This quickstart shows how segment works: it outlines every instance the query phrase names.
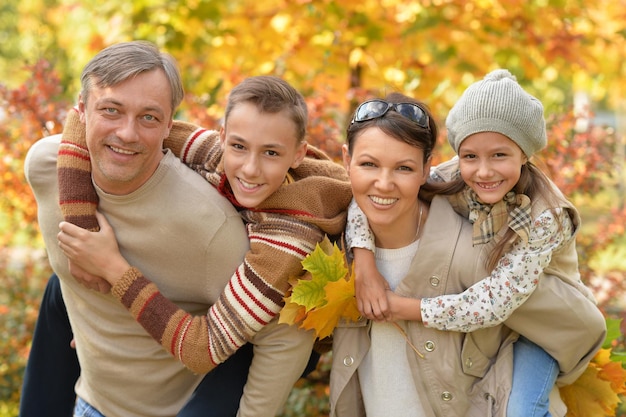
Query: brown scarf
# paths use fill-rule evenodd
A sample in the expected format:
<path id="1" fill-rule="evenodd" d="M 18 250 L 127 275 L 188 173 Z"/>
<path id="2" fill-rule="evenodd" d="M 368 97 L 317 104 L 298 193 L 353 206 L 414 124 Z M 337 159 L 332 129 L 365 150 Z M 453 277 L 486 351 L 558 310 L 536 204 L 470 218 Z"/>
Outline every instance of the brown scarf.
<path id="1" fill-rule="evenodd" d="M 471 188 L 467 187 L 464 191 L 451 198 L 451 202 L 456 211 L 468 218 L 473 225 L 473 245 L 488 243 L 506 223 L 524 242 L 528 242 L 532 222 L 531 211 L 531 202 L 529 197 L 523 194 L 517 194 L 513 191 L 509 191 L 502 200 L 494 204 L 486 204 L 482 202 Z"/>

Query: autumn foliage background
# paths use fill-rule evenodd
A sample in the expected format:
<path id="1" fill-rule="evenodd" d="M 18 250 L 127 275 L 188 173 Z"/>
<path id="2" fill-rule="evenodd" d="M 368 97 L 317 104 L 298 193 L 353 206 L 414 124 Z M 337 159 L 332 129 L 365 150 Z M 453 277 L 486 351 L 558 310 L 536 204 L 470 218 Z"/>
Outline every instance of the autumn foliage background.
<path id="1" fill-rule="evenodd" d="M 584 221 L 577 239 L 582 277 L 593 289 L 607 318 L 624 318 L 626 303 L 626 176 L 625 172 L 626 2 L 622 0 L 598 2 L 574 0 L 474 0 L 344 0 L 185 1 L 5 0 L 0 6 L 0 272 L 0 417 L 16 416 L 22 375 L 43 288 L 50 273 L 36 222 L 36 204 L 23 176 L 23 160 L 30 145 L 40 137 L 61 132 L 66 110 L 76 102 L 81 69 L 94 54 L 109 44 L 134 39 L 149 39 L 175 56 L 180 64 L 187 94 L 178 117 L 210 127 L 218 127 L 227 94 L 231 87 L 249 75 L 274 74 L 283 77 L 305 94 L 310 110 L 309 141 L 338 158 L 345 125 L 355 104 L 370 96 L 398 90 L 427 102 L 442 124 L 447 113 L 466 86 L 496 67 L 508 68 L 526 89 L 545 103 L 550 142 L 539 161 L 580 210 Z M 283 416 L 320 415 L 327 413 L 328 354 L 310 378 L 297 383 Z M 624 321 L 611 348 L 615 356 L 624 353 Z M 443 131 L 438 161 L 452 156 Z M 624 404 L 612 410 L 582 416 L 626 415 Z"/>

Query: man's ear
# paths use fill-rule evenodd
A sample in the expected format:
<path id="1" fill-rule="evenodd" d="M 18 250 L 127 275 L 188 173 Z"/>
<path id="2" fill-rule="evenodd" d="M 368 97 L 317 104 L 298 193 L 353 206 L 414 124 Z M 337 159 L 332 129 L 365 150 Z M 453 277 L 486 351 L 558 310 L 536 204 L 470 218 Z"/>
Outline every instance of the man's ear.
<path id="1" fill-rule="evenodd" d="M 86 104 L 83 99 L 81 94 L 80 96 L 79 94 L 79 99 L 77 108 L 78 110 L 79 118 L 82 124 L 86 122 L 85 112 L 86 108 Z"/>

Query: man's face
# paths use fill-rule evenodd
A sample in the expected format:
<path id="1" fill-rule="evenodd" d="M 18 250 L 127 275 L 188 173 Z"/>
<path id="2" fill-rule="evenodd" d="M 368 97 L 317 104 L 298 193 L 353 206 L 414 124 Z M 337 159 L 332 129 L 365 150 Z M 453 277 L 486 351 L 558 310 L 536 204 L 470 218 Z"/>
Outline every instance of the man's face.
<path id="1" fill-rule="evenodd" d="M 92 173 L 95 183 L 107 193 L 121 195 L 133 192 L 146 182 L 154 172 L 163 156 L 162 145 L 164 138 L 168 136 L 172 123 L 171 94 L 168 81 L 162 69 L 143 73 L 111 87 L 99 88 L 94 86 L 90 92 L 87 104 L 80 98 L 79 107 L 82 122 L 86 124 L 86 139 L 92 163 Z"/>

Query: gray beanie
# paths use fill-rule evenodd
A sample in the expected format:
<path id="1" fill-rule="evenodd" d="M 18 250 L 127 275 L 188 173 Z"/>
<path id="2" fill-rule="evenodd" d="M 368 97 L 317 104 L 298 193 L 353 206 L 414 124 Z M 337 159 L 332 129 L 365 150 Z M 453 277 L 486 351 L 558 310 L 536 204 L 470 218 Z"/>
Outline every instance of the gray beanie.
<path id="1" fill-rule="evenodd" d="M 547 142 L 546 129 L 542 103 L 522 89 L 514 77 L 508 70 L 498 69 L 487 74 L 484 79 L 469 86 L 449 112 L 446 122 L 448 140 L 453 149 L 458 153 L 461 142 L 471 135 L 480 132 L 495 132 L 505 135 L 516 143 L 529 158 L 536 152 L 546 146 Z"/>

